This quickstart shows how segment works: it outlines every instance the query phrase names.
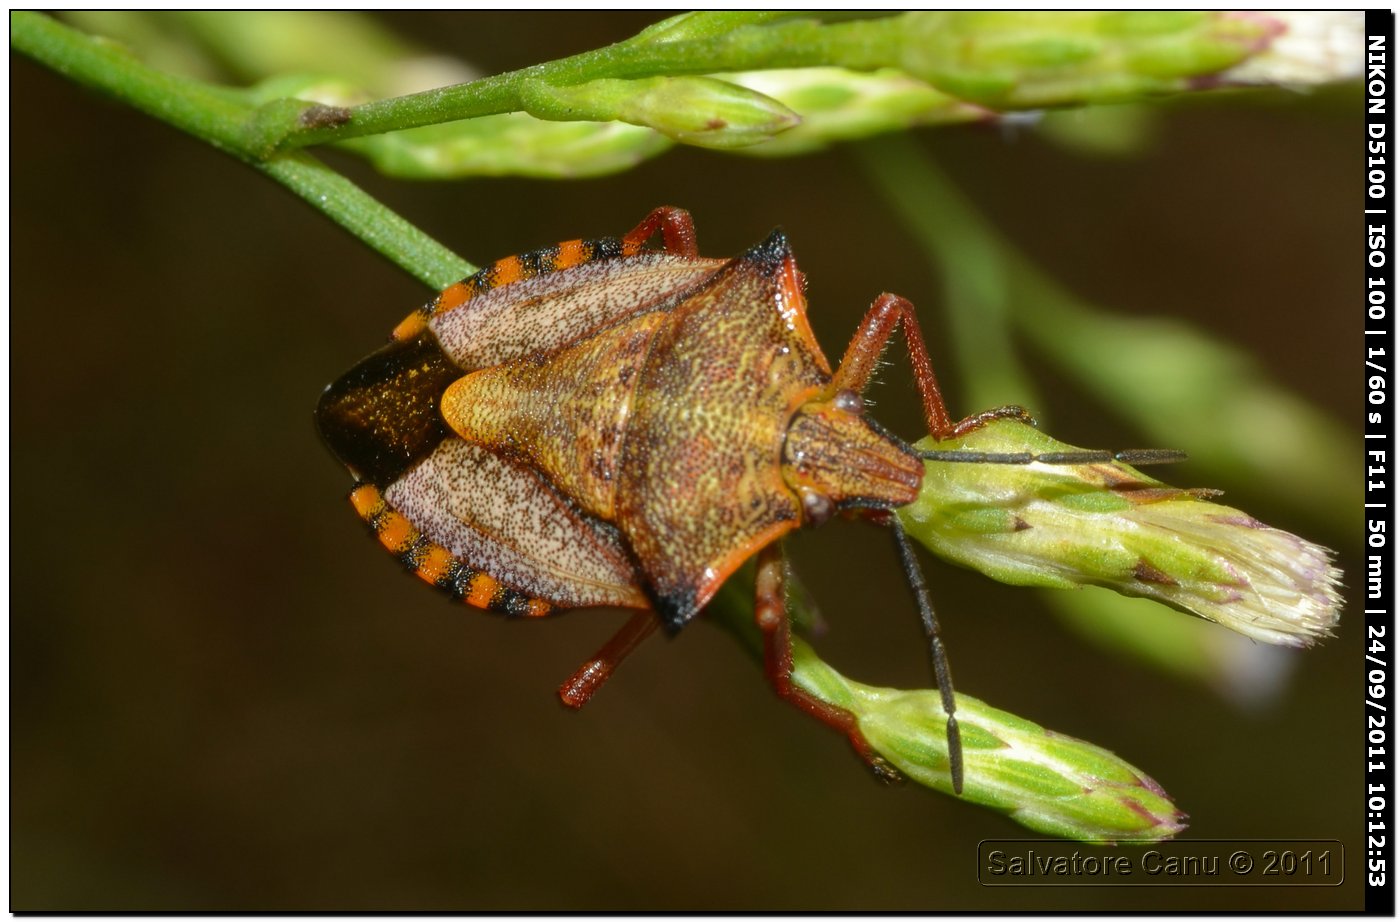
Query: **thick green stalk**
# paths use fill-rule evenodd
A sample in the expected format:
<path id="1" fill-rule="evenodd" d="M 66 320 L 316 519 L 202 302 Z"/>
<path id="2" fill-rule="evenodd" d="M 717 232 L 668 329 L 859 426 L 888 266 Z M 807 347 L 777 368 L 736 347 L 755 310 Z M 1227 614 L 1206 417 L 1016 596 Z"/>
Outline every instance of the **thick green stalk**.
<path id="1" fill-rule="evenodd" d="M 627 41 L 567 58 L 468 83 L 367 103 L 348 110 L 350 117 L 343 122 L 313 126 L 285 116 L 276 127 L 270 119 L 260 140 L 282 147 L 296 147 L 455 120 L 525 110 L 524 90 L 531 83 L 566 87 L 594 80 L 705 74 L 732 71 L 834 64 L 859 69 L 871 69 L 897 57 L 902 24 L 898 17 L 830 24 L 805 19 L 768 25 L 746 25 L 726 31 L 706 28 L 702 37 L 673 40 L 661 33 L 644 33 Z"/>
<path id="2" fill-rule="evenodd" d="M 346 179 L 303 152 L 264 159 L 249 143 L 248 126 L 256 111 L 232 91 L 193 80 L 180 78 L 149 68 L 115 44 L 83 34 L 39 13 L 16 11 L 11 13 L 11 46 L 75 81 L 116 97 L 139 110 L 207 142 L 254 167 L 279 182 L 366 243 L 432 288 L 440 289 L 470 273 L 473 267 Z"/>

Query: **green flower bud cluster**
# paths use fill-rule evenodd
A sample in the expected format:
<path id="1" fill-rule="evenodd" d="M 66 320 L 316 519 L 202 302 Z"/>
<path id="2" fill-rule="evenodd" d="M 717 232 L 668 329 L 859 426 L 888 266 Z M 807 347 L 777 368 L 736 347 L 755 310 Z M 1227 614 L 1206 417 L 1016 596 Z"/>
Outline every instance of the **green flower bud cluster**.
<path id="1" fill-rule="evenodd" d="M 952 96 L 1001 110 L 1088 103 L 1121 102 L 1190 88 L 1192 80 L 1223 71 L 1268 48 L 1284 26 L 1270 17 L 1194 11 L 1044 12 L 929 12 L 906 14 L 906 28 L 899 66 Z"/>
<path id="2" fill-rule="evenodd" d="M 1190 611 L 1262 642 L 1303 647 L 1330 633 L 1338 620 L 1340 572 L 1332 566 L 1329 551 L 1289 533 L 1271 528 L 1240 511 L 1211 501 L 1212 492 L 1171 488 L 1121 463 L 1072 464 L 976 465 L 929 462 L 920 499 L 899 512 L 910 534 L 938 555 L 1010 584 L 1065 588 L 1099 584 L 1128 595 L 1144 596 Z M 1021 423 L 1003 419 L 949 443 L 923 442 L 919 447 L 1005 453 L 1062 453 L 1076 450 Z"/>
<path id="3" fill-rule="evenodd" d="M 1021 825 L 1044 834 L 1092 842 L 1160 840 L 1181 832 L 1185 818 L 1155 781 L 1106 749 L 1052 731 L 964 695 L 956 696 L 965 772 L 962 799 L 1004 812 Z M 872 687 L 849 680 L 821 661 L 803 641 L 794 639 L 793 680 L 804 689 L 853 713 L 865 738 L 878 753 L 913 782 L 951 793 L 945 719 L 937 690 L 907 691 Z"/>

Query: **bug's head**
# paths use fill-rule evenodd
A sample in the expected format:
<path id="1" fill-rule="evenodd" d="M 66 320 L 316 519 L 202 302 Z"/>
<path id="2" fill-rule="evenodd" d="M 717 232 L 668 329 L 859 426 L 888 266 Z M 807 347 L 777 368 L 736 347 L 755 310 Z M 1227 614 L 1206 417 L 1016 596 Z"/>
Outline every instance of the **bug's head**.
<path id="1" fill-rule="evenodd" d="M 782 470 L 787 485 L 802 499 L 803 525 L 818 526 L 837 511 L 858 508 L 888 509 L 914 502 L 925 474 L 922 461 L 898 441 L 863 416 L 863 402 L 857 393 L 843 390 L 828 398 L 813 400 L 800 407 L 790 423 L 785 442 Z"/>

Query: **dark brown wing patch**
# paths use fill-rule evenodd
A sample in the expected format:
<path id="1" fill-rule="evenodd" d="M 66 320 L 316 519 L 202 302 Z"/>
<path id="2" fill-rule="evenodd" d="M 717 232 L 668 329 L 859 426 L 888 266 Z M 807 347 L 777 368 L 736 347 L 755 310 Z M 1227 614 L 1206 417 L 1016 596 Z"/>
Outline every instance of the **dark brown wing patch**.
<path id="1" fill-rule="evenodd" d="M 386 486 L 419 460 L 430 454 L 450 431 L 440 416 L 439 403 L 443 391 L 462 374 L 446 355 L 430 333 L 424 332 L 410 341 L 394 342 L 367 357 L 323 392 L 315 413 L 316 425 L 329 448 L 358 480 Z"/>

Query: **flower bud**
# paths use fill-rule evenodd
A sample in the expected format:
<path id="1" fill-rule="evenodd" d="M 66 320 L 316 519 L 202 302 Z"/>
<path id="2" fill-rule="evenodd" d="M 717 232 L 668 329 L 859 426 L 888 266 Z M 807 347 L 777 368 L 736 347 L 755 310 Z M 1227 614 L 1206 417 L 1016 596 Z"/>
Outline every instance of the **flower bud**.
<path id="1" fill-rule="evenodd" d="M 554 86 L 536 82 L 523 85 L 521 95 L 525 111 L 539 118 L 555 120 L 621 121 L 650 128 L 681 143 L 713 148 L 739 148 L 759 143 L 799 123 L 800 119 L 790 108 L 763 94 L 723 80 L 707 77 L 658 77 L 632 80 L 601 79 L 571 86 Z"/>
<path id="2" fill-rule="evenodd" d="M 1156 782 L 1106 749 L 1057 733 L 961 694 L 955 699 L 964 761 L 963 799 L 1004 812 L 1021 825 L 1044 834 L 1089 842 L 1154 841 L 1171 837 L 1184 829 L 1184 817 Z M 794 638 L 793 680 L 806 690 L 855 714 L 863 738 L 884 758 L 912 781 L 949 793 L 953 789 L 948 767 L 946 719 L 937 690 L 908 691 L 870 687 L 846 678 L 821 661 L 803 641 Z"/>
<path id="3" fill-rule="evenodd" d="M 1001 465 L 929 462 L 920 498 L 899 512 L 910 533 L 937 554 L 1011 584 L 1066 588 L 1100 584 L 1127 595 L 1145 596 L 1197 614 L 1262 642 L 1305 647 L 1331 632 L 1339 617 L 1339 575 L 1326 549 L 1208 499 L 1212 492 L 1171 488 L 1121 463 Z M 1061 453 L 1077 450 L 1016 421 L 1001 420 L 947 443 L 922 442 L 919 447 L 1005 453 Z"/>

